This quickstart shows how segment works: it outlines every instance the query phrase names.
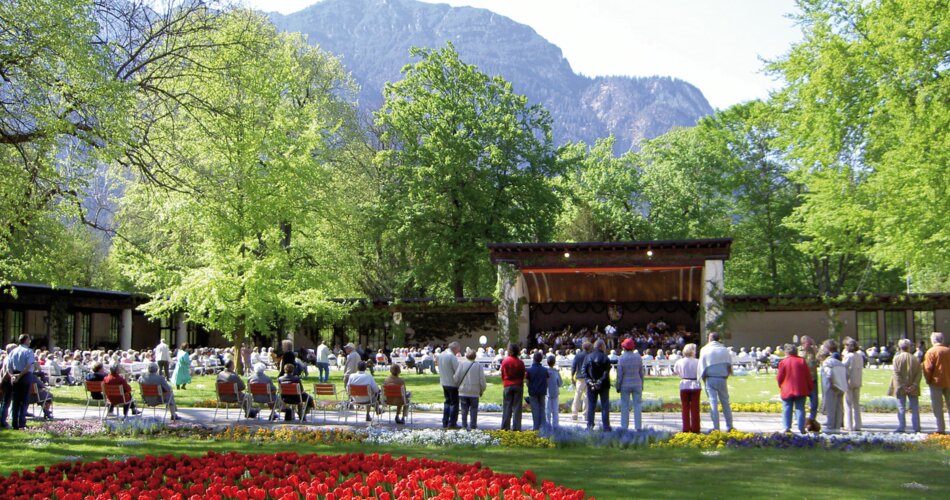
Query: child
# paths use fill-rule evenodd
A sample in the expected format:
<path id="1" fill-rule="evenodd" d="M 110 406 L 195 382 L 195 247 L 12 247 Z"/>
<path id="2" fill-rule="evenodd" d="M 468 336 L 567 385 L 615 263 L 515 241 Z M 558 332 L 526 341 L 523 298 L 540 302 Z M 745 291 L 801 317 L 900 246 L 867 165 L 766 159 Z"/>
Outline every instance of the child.
<path id="1" fill-rule="evenodd" d="M 550 354 L 547 359 L 549 375 L 547 381 L 546 415 L 548 427 L 553 430 L 557 428 L 559 424 L 559 391 L 562 385 L 562 381 L 559 370 L 556 367 L 556 357 Z"/>

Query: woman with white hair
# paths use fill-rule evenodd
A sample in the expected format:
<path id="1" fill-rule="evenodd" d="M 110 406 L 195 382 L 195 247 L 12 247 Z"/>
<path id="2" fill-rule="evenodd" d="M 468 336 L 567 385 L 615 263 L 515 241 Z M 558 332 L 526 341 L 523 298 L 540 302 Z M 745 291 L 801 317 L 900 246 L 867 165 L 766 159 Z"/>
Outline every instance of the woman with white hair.
<path id="1" fill-rule="evenodd" d="M 697 344 L 691 343 L 683 347 L 682 356 L 675 364 L 673 370 L 676 375 L 680 377 L 680 395 L 681 399 L 683 432 L 700 433 L 700 407 L 701 385 L 697 378 L 698 361 L 696 357 Z"/>
<path id="2" fill-rule="evenodd" d="M 886 394 L 897 398 L 898 406 L 898 425 L 897 432 L 905 432 L 906 426 L 906 403 L 909 398 L 912 420 L 912 427 L 914 432 L 921 432 L 919 408 L 920 382 L 922 377 L 922 370 L 921 363 L 911 351 L 913 344 L 909 339 L 901 339 L 898 344 L 899 353 L 892 362 L 893 370 L 891 382 Z"/>

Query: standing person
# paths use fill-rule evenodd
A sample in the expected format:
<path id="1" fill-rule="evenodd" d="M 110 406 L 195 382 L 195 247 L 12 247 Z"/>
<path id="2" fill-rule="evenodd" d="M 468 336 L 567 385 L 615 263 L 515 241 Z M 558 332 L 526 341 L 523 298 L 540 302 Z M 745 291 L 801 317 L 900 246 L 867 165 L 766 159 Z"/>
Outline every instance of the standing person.
<path id="1" fill-rule="evenodd" d="M 542 352 L 536 351 L 532 357 L 532 365 L 527 371 L 529 402 L 531 409 L 533 421 L 533 429 L 537 432 L 543 431 L 545 425 L 545 397 L 547 392 L 548 378 L 548 372 L 542 363 L 544 356 Z"/>
<path id="2" fill-rule="evenodd" d="M 556 367 L 556 357 L 550 354 L 547 359 L 548 367 L 548 383 L 547 388 L 545 413 L 549 429 L 554 430 L 559 427 L 559 391 L 563 384 L 560 374 L 560 370 Z"/>
<path id="3" fill-rule="evenodd" d="M 19 336 L 17 347 L 7 356 L 5 365 L 6 371 L 10 376 L 10 384 L 12 388 L 12 429 L 17 430 L 26 428 L 26 415 L 29 404 L 29 392 L 33 382 L 32 368 L 36 362 L 35 352 L 29 347 L 32 340 L 29 334 L 23 334 Z"/>
<path id="4" fill-rule="evenodd" d="M 584 374 L 583 367 L 586 357 L 592 348 L 592 343 L 584 341 L 580 350 L 579 348 L 576 352 L 571 367 L 571 374 L 572 382 L 575 388 L 575 393 L 572 405 L 572 420 L 578 420 L 578 412 L 583 412 L 586 416 L 587 384 L 586 375 Z"/>
<path id="5" fill-rule="evenodd" d="M 777 374 L 777 380 L 780 390 L 780 396 L 783 402 L 783 418 L 784 432 L 789 433 L 791 429 L 793 406 L 795 411 L 800 434 L 805 434 L 805 411 L 804 406 L 806 397 L 811 393 L 815 382 L 811 377 L 810 371 L 804 359 L 799 356 L 794 345 L 789 343 L 784 346 L 785 357 L 779 364 Z"/>
<path id="6" fill-rule="evenodd" d="M 242 366 L 243 374 L 248 377 L 254 373 L 251 354 L 252 350 L 246 343 L 242 343 L 242 346 L 240 351 Z"/>
<path id="7" fill-rule="evenodd" d="M 11 352 L 17 347 L 17 344 L 11 343 L 6 346 L 2 364 L 0 364 L 0 391 L 2 398 L 2 404 L 0 404 L 0 428 L 4 429 L 9 428 L 8 419 L 9 412 L 12 404 L 13 390 L 12 380 L 12 374 L 8 372 L 6 360 Z"/>
<path id="8" fill-rule="evenodd" d="M 585 358 L 584 371 L 587 378 L 588 391 L 587 412 L 587 429 L 592 430 L 594 426 L 594 416 L 598 398 L 600 398 L 602 422 L 602 431 L 607 432 L 611 430 L 609 415 L 610 402 L 609 397 L 611 364 L 605 352 L 606 346 L 603 340 L 599 339 L 594 343 L 592 352 Z"/>
<path id="9" fill-rule="evenodd" d="M 721 402 L 727 432 L 733 430 L 733 422 L 728 390 L 727 378 L 732 374 L 731 351 L 720 342 L 720 333 L 711 331 L 708 336 L 708 342 L 700 351 L 697 375 L 705 384 L 707 395 L 710 401 L 713 430 L 720 431 L 719 412 L 719 403 Z"/>
<path id="10" fill-rule="evenodd" d="M 923 365 L 923 373 L 930 390 L 931 402 L 937 425 L 937 432 L 943 434 L 946 430 L 943 409 L 945 403 L 950 412 L 950 349 L 944 343 L 943 332 L 933 332 L 931 336 L 932 347 L 925 354 Z"/>
<path id="11" fill-rule="evenodd" d="M 327 383 L 329 378 L 329 363 L 330 349 L 326 346 L 325 341 L 321 340 L 316 353 L 316 365 L 318 369 L 318 381 L 321 383 Z"/>
<path id="12" fill-rule="evenodd" d="M 524 364 L 519 358 L 520 347 L 512 342 L 508 347 L 508 354 L 502 362 L 500 371 L 503 384 L 503 417 L 501 429 L 508 430 L 521 431 L 522 425 L 522 405 L 525 374 L 526 370 Z"/>
<path id="13" fill-rule="evenodd" d="M 170 368 L 171 354 L 169 346 L 165 342 L 164 338 L 161 338 L 158 345 L 153 350 L 154 359 L 160 371 L 163 375 L 167 382 L 170 378 Z"/>
<path id="14" fill-rule="evenodd" d="M 625 430 L 629 429 L 629 417 L 631 402 L 631 397 L 634 416 L 634 427 L 637 432 L 642 430 L 641 410 L 643 386 L 645 374 L 645 368 L 640 355 L 635 350 L 635 342 L 630 338 L 626 338 L 621 345 L 624 352 L 620 357 L 617 364 L 617 391 L 621 397 L 620 405 L 621 411 L 621 428 Z"/>
<path id="15" fill-rule="evenodd" d="M 344 385 L 348 385 L 348 381 L 350 376 L 358 372 L 358 366 L 361 361 L 361 357 L 355 349 L 355 345 L 353 343 L 349 343 L 344 346 L 344 351 L 346 354 L 344 365 Z"/>
<path id="16" fill-rule="evenodd" d="M 847 370 L 840 359 L 837 343 L 830 338 L 823 343 L 819 356 L 822 361 L 820 369 L 822 388 L 822 396 L 827 419 L 824 428 L 825 432 L 839 432 L 843 425 L 843 405 L 844 393 L 848 390 L 847 375 Z"/>
<path id="17" fill-rule="evenodd" d="M 800 338 L 800 345 L 799 356 L 803 358 L 809 368 L 812 378 L 816 382 L 812 392 L 808 397 L 809 404 L 808 419 L 814 421 L 817 416 L 818 407 L 819 403 L 818 398 L 818 388 L 819 384 L 818 371 L 819 363 L 817 357 L 817 348 L 813 339 L 806 335 Z"/>
<path id="18" fill-rule="evenodd" d="M 173 374 L 173 378 L 176 385 L 176 389 L 181 390 L 185 390 L 187 384 L 191 382 L 191 361 L 187 343 L 182 343 L 178 352 L 177 362 Z"/>
<path id="19" fill-rule="evenodd" d="M 912 415 L 912 430 L 917 433 L 921 432 L 919 406 L 920 384 L 922 376 L 922 366 L 916 355 L 911 353 L 914 344 L 908 339 L 901 339 L 898 344 L 899 354 L 892 360 L 893 372 L 891 381 L 887 394 L 897 398 L 898 406 L 898 425 L 897 432 L 905 432 L 906 426 L 906 405 L 908 398 Z"/>
<path id="20" fill-rule="evenodd" d="M 279 373 L 285 373 L 283 367 L 289 364 L 294 366 L 294 374 L 299 376 L 301 372 L 297 364 L 297 357 L 293 347 L 293 341 L 286 339 L 281 342 L 282 352 L 278 369 Z"/>
<path id="21" fill-rule="evenodd" d="M 455 375 L 455 380 L 459 393 L 462 426 L 466 429 L 477 429 L 477 420 L 479 399 L 487 388 L 487 383 L 484 371 L 479 363 L 474 362 L 478 352 L 468 347 L 465 356 L 466 360 L 461 363 Z"/>
<path id="22" fill-rule="evenodd" d="M 675 374 L 680 377 L 680 391 L 683 432 L 700 433 L 700 419 L 699 415 L 700 405 L 701 385 L 697 377 L 698 363 L 696 356 L 697 346 L 693 342 L 683 347 L 682 356 L 675 364 L 673 369 Z"/>
<path id="23" fill-rule="evenodd" d="M 845 426 L 848 431 L 860 432 L 862 425 L 861 419 L 860 398 L 860 393 L 863 381 L 863 370 L 865 362 L 864 353 L 859 349 L 856 340 L 849 337 L 844 340 L 845 350 L 842 363 L 846 366 L 848 387 L 845 393 L 844 405 L 845 419 Z"/>
<path id="24" fill-rule="evenodd" d="M 457 342 L 451 342 L 445 351 L 438 356 L 438 369 L 444 396 L 442 427 L 444 429 L 458 429 L 459 401 L 459 391 L 455 379 L 455 374 L 459 367 L 459 361 L 457 355 L 460 351 L 460 344 Z"/>

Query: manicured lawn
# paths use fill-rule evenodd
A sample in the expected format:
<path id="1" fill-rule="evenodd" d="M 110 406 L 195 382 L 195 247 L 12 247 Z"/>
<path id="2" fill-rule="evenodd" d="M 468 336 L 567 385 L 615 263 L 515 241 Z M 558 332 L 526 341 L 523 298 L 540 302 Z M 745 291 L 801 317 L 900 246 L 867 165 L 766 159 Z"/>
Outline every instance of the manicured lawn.
<path id="1" fill-rule="evenodd" d="M 489 448 L 485 449 L 384 447 L 367 445 L 309 446 L 294 444 L 258 444 L 176 439 L 172 438 L 145 440 L 126 437 L 50 438 L 0 431 L 0 474 L 52 464 L 73 456 L 88 460 L 148 454 L 202 454 L 210 450 L 268 454 L 278 451 L 312 452 L 317 453 L 380 452 L 469 463 L 479 461 L 497 471 L 520 474 L 530 468 L 542 479 L 548 479 L 572 488 L 583 488 L 587 494 L 603 499 L 704 497 L 857 498 L 903 498 L 919 496 L 941 498 L 950 497 L 950 452 L 930 450 L 914 452 L 795 450 L 727 449 L 711 454 L 689 449 L 609 449 L 589 448 L 531 449 Z M 927 490 L 913 489 L 903 485 L 915 482 L 925 486 Z"/>
<path id="2" fill-rule="evenodd" d="M 747 403 L 778 401 L 778 390 L 774 372 L 731 377 L 729 381 L 732 402 Z M 442 403 L 443 394 L 438 375 L 428 374 L 403 373 L 404 377 L 416 403 Z M 214 400 L 214 376 L 193 376 L 193 381 L 184 391 L 176 391 L 176 400 L 180 406 L 189 407 L 199 401 Z M 662 400 L 669 403 L 679 403 L 678 377 L 648 377 L 645 384 L 644 397 Z M 864 374 L 864 385 L 862 396 L 863 401 L 885 396 L 892 372 L 887 369 L 865 369 Z M 58 403 L 85 404 L 85 392 L 81 386 L 54 388 L 53 392 Z M 487 393 L 482 398 L 483 402 L 502 403 L 502 387 L 500 377 L 489 376 Z M 342 391 L 342 371 L 331 371 L 331 381 Z M 569 382 L 568 373 L 563 372 L 565 386 L 562 390 L 561 402 L 565 404 L 570 396 L 566 386 Z M 388 370 L 376 370 L 375 378 L 379 384 L 388 376 Z M 316 377 L 312 376 L 304 379 L 306 389 L 310 391 Z M 268 374 L 273 376 L 276 372 Z"/>

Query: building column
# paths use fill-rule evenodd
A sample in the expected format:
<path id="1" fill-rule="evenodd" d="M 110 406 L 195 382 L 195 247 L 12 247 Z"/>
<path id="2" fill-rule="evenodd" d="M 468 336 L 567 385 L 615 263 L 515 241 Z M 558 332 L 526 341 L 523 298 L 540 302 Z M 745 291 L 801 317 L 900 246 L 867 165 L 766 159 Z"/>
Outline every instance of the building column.
<path id="1" fill-rule="evenodd" d="M 82 345 L 82 326 L 83 314 L 80 310 L 74 313 L 74 326 L 72 334 L 73 334 L 73 349 L 84 349 L 88 347 Z"/>
<path id="2" fill-rule="evenodd" d="M 2 334 L 0 334 L 0 337 L 2 337 L 2 344 L 0 344 L 0 348 L 5 348 L 6 345 L 13 342 L 12 335 L 12 327 L 14 310 L 8 308 L 4 310 L 2 329 Z"/>
<path id="3" fill-rule="evenodd" d="M 703 269 L 703 292 L 702 315 L 700 327 L 702 337 L 701 342 L 706 343 L 707 335 L 711 329 L 720 328 L 722 323 L 724 310 L 724 276 L 722 260 L 706 260 Z"/>
<path id="4" fill-rule="evenodd" d="M 123 309 L 121 316 L 121 327 L 119 345 L 120 350 L 127 350 L 131 349 L 132 341 L 132 309 Z"/>
<path id="5" fill-rule="evenodd" d="M 186 313 L 178 313 L 177 316 L 176 340 L 175 341 L 176 346 L 180 346 L 187 342 L 187 332 Z"/>
<path id="6" fill-rule="evenodd" d="M 523 274 L 513 265 L 503 262 L 498 264 L 497 271 L 500 291 L 498 316 L 499 326 L 498 339 L 504 342 L 518 342 L 523 345 L 527 341 L 530 330 L 530 320 L 527 287 Z"/>

